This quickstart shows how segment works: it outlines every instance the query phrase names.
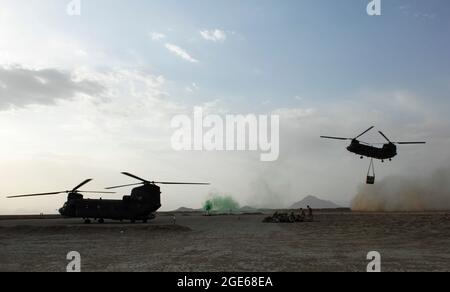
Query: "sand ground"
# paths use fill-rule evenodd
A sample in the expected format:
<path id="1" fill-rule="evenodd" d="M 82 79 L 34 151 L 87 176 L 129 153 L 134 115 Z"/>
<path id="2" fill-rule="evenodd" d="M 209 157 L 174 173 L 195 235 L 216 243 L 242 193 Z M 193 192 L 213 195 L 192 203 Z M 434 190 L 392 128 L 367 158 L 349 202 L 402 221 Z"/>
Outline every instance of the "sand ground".
<path id="1" fill-rule="evenodd" d="M 172 221 L 172 216 L 165 213 L 149 224 L 132 224 L 115 223 L 84 225 L 78 219 L 0 220 L 0 271 L 65 271 L 67 263 L 66 256 L 69 251 L 78 251 L 82 256 L 82 271 L 179 271 L 183 272 L 232 271 L 257 271 L 266 272 L 289 271 L 366 271 L 368 251 L 377 251 L 382 254 L 382 271 L 450 271 L 450 213 L 441 212 L 429 213 L 410 213 L 372 214 L 336 212 L 316 214 L 316 222 L 293 224 L 261 224 L 265 215 L 243 215 L 207 217 L 196 214 L 178 214 L 176 226 Z"/>

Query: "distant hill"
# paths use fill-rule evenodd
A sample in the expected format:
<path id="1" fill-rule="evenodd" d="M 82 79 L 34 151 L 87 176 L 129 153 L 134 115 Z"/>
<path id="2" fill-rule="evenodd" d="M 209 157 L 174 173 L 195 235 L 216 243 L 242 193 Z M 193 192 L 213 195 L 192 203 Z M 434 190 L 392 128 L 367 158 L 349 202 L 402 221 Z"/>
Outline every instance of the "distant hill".
<path id="1" fill-rule="evenodd" d="M 254 208 L 249 206 L 245 206 L 239 209 L 241 210 L 239 211 L 244 212 L 255 212 L 260 211 L 256 208 Z"/>
<path id="2" fill-rule="evenodd" d="M 173 212 L 197 212 L 202 210 L 200 209 L 195 209 L 183 207 L 182 207 L 178 209 Z"/>
<path id="3" fill-rule="evenodd" d="M 312 196 L 308 196 L 301 201 L 294 204 L 290 207 L 290 209 L 294 209 L 307 208 L 308 204 L 311 208 L 316 209 L 333 209 L 340 208 L 342 207 L 330 201 L 322 200 L 316 197 Z"/>

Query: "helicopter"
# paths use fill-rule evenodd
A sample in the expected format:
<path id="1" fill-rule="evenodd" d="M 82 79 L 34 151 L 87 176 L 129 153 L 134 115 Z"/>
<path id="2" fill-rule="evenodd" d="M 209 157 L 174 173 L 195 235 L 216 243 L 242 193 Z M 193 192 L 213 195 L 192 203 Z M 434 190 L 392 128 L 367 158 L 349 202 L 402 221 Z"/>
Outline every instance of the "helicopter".
<path id="1" fill-rule="evenodd" d="M 321 136 L 321 138 L 326 139 L 330 139 L 347 141 L 351 141 L 351 144 L 346 148 L 350 152 L 359 155 L 362 160 L 365 157 L 381 160 L 383 162 L 386 160 L 392 161 L 392 159 L 398 155 L 397 149 L 397 145 L 411 145 L 426 144 L 426 142 L 392 142 L 383 132 L 379 131 L 379 134 L 383 136 L 387 143 L 369 143 L 363 142 L 358 139 L 370 131 L 375 127 L 373 126 L 368 129 L 359 135 L 354 138 L 348 138 L 328 136 Z M 381 148 L 373 146 L 378 144 L 382 144 Z"/>
<path id="2" fill-rule="evenodd" d="M 368 143 L 357 140 L 374 128 L 374 125 L 359 135 L 354 138 L 348 138 L 328 136 L 321 136 L 321 138 L 326 139 L 330 139 L 346 141 L 351 141 L 351 144 L 347 148 L 348 151 L 355 154 L 360 155 L 361 160 L 365 157 L 370 158 L 370 163 L 369 168 L 367 174 L 367 178 L 366 182 L 369 186 L 375 184 L 375 168 L 374 159 L 378 159 L 383 163 L 387 160 L 392 161 L 392 159 L 398 155 L 397 149 L 397 145 L 409 145 L 426 144 L 426 142 L 392 142 L 383 132 L 379 131 L 377 132 L 386 139 L 387 143 Z M 381 148 L 373 146 L 378 144 L 382 144 Z"/>
<path id="3" fill-rule="evenodd" d="M 156 182 L 143 179 L 127 172 L 122 172 L 122 174 L 131 177 L 140 181 L 139 183 L 110 187 L 105 189 L 113 189 L 131 186 L 142 185 L 133 189 L 130 196 L 124 196 L 122 200 L 84 199 L 83 194 L 87 193 L 106 194 L 114 194 L 114 192 L 96 191 L 81 191 L 80 188 L 93 180 L 89 178 L 71 190 L 27 195 L 11 196 L 6 198 L 17 198 L 66 194 L 68 195 L 66 204 L 58 210 L 63 217 L 70 218 L 82 218 L 85 224 L 90 224 L 92 219 L 103 225 L 105 219 L 117 220 L 122 222 L 124 220 L 130 220 L 131 224 L 139 220 L 146 223 L 156 217 L 155 212 L 161 208 L 161 191 L 159 185 L 211 185 L 208 183 L 194 183 L 172 182 Z"/>

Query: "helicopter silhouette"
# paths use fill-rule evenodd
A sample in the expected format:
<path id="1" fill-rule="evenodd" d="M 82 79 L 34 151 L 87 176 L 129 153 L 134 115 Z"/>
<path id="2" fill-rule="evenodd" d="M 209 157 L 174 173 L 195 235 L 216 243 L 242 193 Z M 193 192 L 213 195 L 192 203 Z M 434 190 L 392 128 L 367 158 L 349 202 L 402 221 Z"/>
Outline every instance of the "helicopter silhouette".
<path id="1" fill-rule="evenodd" d="M 326 139 L 330 139 L 347 141 L 351 141 L 351 144 L 347 148 L 348 151 L 355 154 L 360 155 L 362 160 L 365 157 L 381 160 L 383 162 L 386 160 L 392 161 L 392 159 L 398 155 L 397 149 L 397 145 L 409 145 L 426 144 L 426 142 L 392 142 L 383 132 L 379 131 L 380 134 L 386 139 L 388 143 L 369 143 L 363 142 L 358 139 L 370 131 L 375 127 L 373 126 L 368 129 L 359 135 L 354 138 L 348 138 L 328 136 L 321 136 L 321 138 Z M 381 148 L 373 146 L 381 144 L 382 146 Z"/>
<path id="2" fill-rule="evenodd" d="M 211 185 L 207 183 L 164 182 L 148 181 L 132 174 L 125 172 L 121 174 L 131 177 L 140 181 L 139 183 L 110 187 L 105 189 L 113 189 L 131 186 L 142 185 L 133 189 L 130 196 L 124 196 L 122 200 L 84 199 L 83 194 L 89 193 L 104 194 L 114 194 L 114 192 L 96 191 L 81 191 L 80 188 L 93 180 L 89 178 L 71 190 L 45 193 L 11 196 L 6 198 L 18 198 L 67 194 L 67 202 L 59 209 L 59 213 L 64 217 L 71 218 L 82 218 L 86 224 L 91 224 L 91 218 L 99 222 L 97 223 L 103 224 L 105 219 L 118 220 L 118 221 L 129 220 L 133 223 L 140 221 L 146 223 L 156 217 L 155 212 L 161 208 L 161 188 L 157 185 Z"/>

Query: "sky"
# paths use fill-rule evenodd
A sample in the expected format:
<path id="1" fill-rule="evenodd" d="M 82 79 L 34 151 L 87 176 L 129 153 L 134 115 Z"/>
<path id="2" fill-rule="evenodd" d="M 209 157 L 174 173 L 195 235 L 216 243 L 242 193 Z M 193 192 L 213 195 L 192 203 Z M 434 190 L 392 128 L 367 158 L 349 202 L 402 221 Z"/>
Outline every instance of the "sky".
<path id="1" fill-rule="evenodd" d="M 376 165 L 378 178 L 400 175 L 411 178 L 450 165 L 450 121 L 448 113 L 450 102 L 450 3 L 445 0 L 382 0 L 382 16 L 369 16 L 366 12 L 367 0 L 332 1 L 328 0 L 189 0 L 130 0 L 81 0 L 81 15 L 67 14 L 68 0 L 0 0 L 0 214 L 54 213 L 65 201 L 65 196 L 10 200 L 5 199 L 7 195 L 70 189 L 86 178 L 95 178 L 89 188 L 101 190 L 106 186 L 134 182 L 119 173 L 124 170 L 152 180 L 208 181 L 213 184 L 209 187 L 163 186 L 163 211 L 183 206 L 198 208 L 212 194 L 232 195 L 240 204 L 258 207 L 286 207 L 310 194 L 348 206 L 366 176 L 368 162 L 345 151 L 346 143 L 320 140 L 319 135 L 354 136 L 373 125 L 395 140 L 426 140 L 427 146 L 402 146 L 393 162 Z M 255 152 L 174 151 L 171 146 L 171 118 L 180 113 L 191 115 L 195 106 L 204 108 L 208 113 L 263 114 L 280 114 L 280 158 L 275 162 L 261 162 Z M 385 142 L 374 130 L 364 138 L 370 142 Z M 103 197 L 120 198 L 131 190 L 125 189 L 114 195 Z"/>

